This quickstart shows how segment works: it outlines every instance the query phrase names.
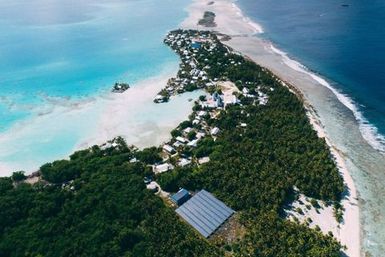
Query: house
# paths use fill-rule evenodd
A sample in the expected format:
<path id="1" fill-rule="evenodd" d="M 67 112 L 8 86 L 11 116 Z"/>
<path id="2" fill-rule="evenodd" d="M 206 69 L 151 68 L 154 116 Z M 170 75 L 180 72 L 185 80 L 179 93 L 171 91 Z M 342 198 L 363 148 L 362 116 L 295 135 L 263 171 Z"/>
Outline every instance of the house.
<path id="1" fill-rule="evenodd" d="M 203 138 L 205 135 L 205 133 L 203 132 L 199 132 L 196 134 L 196 138 L 199 139 Z"/>
<path id="2" fill-rule="evenodd" d="M 181 158 L 178 163 L 179 166 L 182 167 L 186 166 L 190 164 L 191 164 L 191 160 L 190 159 L 182 158 Z"/>
<path id="3" fill-rule="evenodd" d="M 198 119 L 194 119 L 192 122 L 193 125 L 198 125 L 200 122 L 200 120 Z"/>
<path id="4" fill-rule="evenodd" d="M 176 148 L 178 148 L 184 145 L 184 144 L 178 141 L 177 141 L 172 145 Z"/>
<path id="5" fill-rule="evenodd" d="M 218 127 L 213 127 L 215 128 L 211 129 L 210 134 L 214 136 L 218 134 L 220 130 Z"/>
<path id="6" fill-rule="evenodd" d="M 196 147 L 198 142 L 198 139 L 196 139 L 191 141 L 186 145 L 192 147 Z"/>
<path id="7" fill-rule="evenodd" d="M 147 189 L 155 193 L 159 190 L 158 186 L 156 182 L 153 181 L 148 184 L 146 186 Z"/>
<path id="8" fill-rule="evenodd" d="M 190 199 L 190 194 L 186 189 L 182 188 L 179 191 L 170 197 L 171 201 L 180 206 L 188 200 Z"/>
<path id="9" fill-rule="evenodd" d="M 133 163 L 138 162 L 137 158 L 133 157 L 135 158 L 130 159 L 130 161 L 128 162 Z"/>
<path id="10" fill-rule="evenodd" d="M 201 165 L 210 161 L 210 158 L 208 157 L 203 157 L 198 159 L 198 163 Z"/>
<path id="11" fill-rule="evenodd" d="M 176 152 L 174 148 L 171 146 L 167 144 L 166 143 L 163 147 L 163 150 L 170 154 L 172 154 Z"/>
<path id="12" fill-rule="evenodd" d="M 158 174 L 166 172 L 173 169 L 174 167 L 174 166 L 168 163 L 163 163 L 165 164 L 155 165 L 153 167 L 153 172 L 156 174 Z"/>
<path id="13" fill-rule="evenodd" d="M 163 96 L 158 94 L 158 95 L 155 96 L 155 101 L 158 102 L 163 102 Z"/>
<path id="14" fill-rule="evenodd" d="M 206 102 L 202 104 L 202 107 L 215 108 L 223 107 L 223 101 L 220 95 L 216 92 L 212 94 Z"/>
<path id="15" fill-rule="evenodd" d="M 207 112 L 205 111 L 199 111 L 197 115 L 200 117 L 206 116 L 207 114 Z"/>
<path id="16" fill-rule="evenodd" d="M 188 140 L 187 139 L 180 136 L 176 137 L 176 140 L 179 141 L 179 142 L 184 144 L 188 142 Z"/>
<path id="17" fill-rule="evenodd" d="M 182 131 L 186 134 L 190 133 L 193 129 L 190 127 L 188 127 L 186 128 Z"/>

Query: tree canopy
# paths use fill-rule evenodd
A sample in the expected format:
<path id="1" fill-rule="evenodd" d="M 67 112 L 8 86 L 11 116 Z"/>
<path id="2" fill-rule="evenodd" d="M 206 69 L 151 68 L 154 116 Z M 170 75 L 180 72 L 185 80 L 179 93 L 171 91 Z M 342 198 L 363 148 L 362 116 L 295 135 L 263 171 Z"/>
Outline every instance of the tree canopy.
<path id="1" fill-rule="evenodd" d="M 163 204 L 162 200 L 148 191 L 142 181 L 147 168 L 143 162 L 129 163 L 127 158 L 130 150 L 116 151 L 110 154 L 97 148 L 76 152 L 76 158 L 63 162 L 57 162 L 43 166 L 50 170 L 44 172 L 44 178 L 56 184 L 21 184 L 14 189 L 10 180 L 5 178 L 0 181 L 0 256 L 51 256 L 55 257 L 62 256 L 193 256 L 218 256 L 219 251 L 205 241 L 200 239 L 192 229 L 178 219 L 174 212 Z M 53 172 L 67 174 L 66 169 L 71 169 L 70 175 L 61 177 L 55 176 Z"/>

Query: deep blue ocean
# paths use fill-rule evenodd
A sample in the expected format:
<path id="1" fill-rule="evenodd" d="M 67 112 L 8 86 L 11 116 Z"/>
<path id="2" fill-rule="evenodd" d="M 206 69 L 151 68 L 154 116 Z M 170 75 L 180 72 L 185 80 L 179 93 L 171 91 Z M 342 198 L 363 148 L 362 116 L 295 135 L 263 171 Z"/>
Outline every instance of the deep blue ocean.
<path id="1" fill-rule="evenodd" d="M 347 0 L 343 1 L 291 0 L 239 0 L 237 3 L 245 14 L 263 26 L 265 32 L 264 37 L 273 42 L 278 48 L 283 50 L 308 68 L 320 74 L 327 79 L 332 86 L 348 96 L 355 102 L 357 107 L 366 120 L 361 121 L 378 129 L 377 139 L 380 140 L 381 134 L 385 136 L 385 0 L 375 0 L 368 2 Z"/>

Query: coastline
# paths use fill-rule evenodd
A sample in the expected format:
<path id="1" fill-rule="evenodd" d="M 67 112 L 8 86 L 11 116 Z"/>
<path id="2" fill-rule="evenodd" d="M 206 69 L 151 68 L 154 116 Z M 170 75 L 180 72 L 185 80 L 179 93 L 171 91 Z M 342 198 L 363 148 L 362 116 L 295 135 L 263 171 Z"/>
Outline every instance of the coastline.
<path id="1" fill-rule="evenodd" d="M 272 51 L 271 44 L 254 36 L 255 34 L 263 32 L 262 27 L 243 16 L 242 12 L 232 1 L 226 0 L 216 0 L 214 4 L 208 5 L 209 1 L 201 0 L 194 0 L 192 4 L 187 8 L 188 16 L 181 24 L 182 28 L 189 29 L 212 30 L 229 35 L 231 39 L 225 43 L 248 57 L 260 65 L 269 69 L 284 81 L 289 81 L 288 85 L 297 85 L 289 78 L 287 78 L 268 65 L 266 60 L 277 61 L 282 64 L 282 58 Z M 357 197 L 357 191 L 352 177 L 345 162 L 343 154 L 328 136 L 328 134 L 324 129 L 321 120 L 317 117 L 316 112 L 311 103 L 302 92 L 301 88 L 289 86 L 296 95 L 303 100 L 306 109 L 311 123 L 318 134 L 318 136 L 325 139 L 335 160 L 347 188 L 347 193 L 341 203 L 345 209 L 344 214 L 344 221 L 339 226 L 332 212 L 328 211 L 321 212 L 321 217 L 324 225 L 319 224 L 322 231 L 325 233 L 332 230 L 334 235 L 342 244 L 347 246 L 346 254 L 351 257 L 360 256 L 361 247 L 360 228 L 360 216 Z M 205 11 L 211 11 L 216 14 L 215 21 L 217 26 L 213 28 L 208 28 L 197 25 L 197 22 L 202 16 Z M 314 82 L 319 83 L 314 77 L 310 77 Z M 294 68 L 285 64 L 288 68 L 292 69 Z M 295 74 L 299 80 L 302 77 Z M 260 56 L 264 57 L 262 62 Z M 298 73 L 298 69 L 293 71 Z"/>
<path id="2" fill-rule="evenodd" d="M 171 102 L 160 105 L 153 103 L 153 98 L 156 94 L 167 82 L 168 78 L 174 76 L 178 69 L 177 63 L 171 63 L 160 71 L 159 75 L 142 80 L 132 85 L 130 89 L 120 94 L 116 94 L 109 91 L 103 92 L 96 96 L 79 101 L 68 99 L 60 99 L 52 102 L 46 112 L 35 111 L 39 114 L 27 120 L 16 124 L 7 131 L 0 135 L 0 143 L 10 147 L 0 149 L 0 159 L 13 161 L 8 162 L 0 161 L 0 176 L 10 176 L 15 170 L 24 170 L 29 174 L 39 169 L 44 163 L 59 159 L 67 158 L 74 151 L 86 148 L 96 144 L 101 144 L 118 136 L 123 136 L 128 144 L 134 144 L 138 147 L 142 148 L 160 144 L 171 137 L 170 132 L 176 125 L 187 118 L 191 111 L 193 102 L 188 102 L 188 98 L 193 98 L 199 95 L 199 90 L 193 93 L 176 96 Z M 51 142 L 57 142 L 60 138 L 60 147 Z M 65 134 L 70 134 L 71 137 L 61 137 Z M 40 155 L 37 159 L 35 153 L 39 151 Z M 24 155 L 19 155 L 21 148 Z M 23 159 L 23 162 L 18 162 L 19 158 Z"/>
<path id="3" fill-rule="evenodd" d="M 348 256 L 360 256 L 360 250 L 363 256 L 369 248 L 381 250 L 385 228 L 384 203 L 378 203 L 385 197 L 383 185 L 384 175 L 372 171 L 383 169 L 385 161 L 378 161 L 379 154 L 372 149 L 360 126 L 358 131 L 356 127 L 357 115 L 353 101 L 349 103 L 349 97 L 341 94 L 325 80 L 290 58 L 286 53 L 274 47 L 272 43 L 258 37 L 258 33 L 263 33 L 263 28 L 244 15 L 238 6 L 230 0 L 218 0 L 211 6 L 204 4 L 205 0 L 194 0 L 188 9 L 189 17 L 182 23 L 182 27 L 202 30 L 216 30 L 232 36 L 232 40 L 224 42 L 244 55 L 274 73 L 302 99 L 311 123 L 318 136 L 325 139 L 344 179 L 348 192 L 342 201 L 345 210 L 344 214 L 345 222 L 338 229 L 331 209 L 321 210 L 318 216 L 312 212 L 308 215 L 315 215 L 313 225 L 319 225 L 324 232 L 331 231 L 342 242 L 350 248 L 347 252 Z M 59 106 L 48 110 L 43 110 L 37 119 L 46 121 L 48 132 L 47 136 L 40 136 L 36 121 L 28 120 L 32 122 L 32 129 L 21 124 L 11 132 L 7 133 L 8 138 L 0 137 L 1 144 L 10 145 L 10 149 L 3 149 L 0 153 L 11 152 L 22 149 L 22 155 L 38 136 L 44 139 L 43 144 L 48 145 L 50 139 L 60 128 L 70 133 L 87 130 L 85 137 L 80 137 L 66 154 L 41 161 L 25 156 L 28 171 L 47 161 L 67 157 L 70 152 L 98 143 L 103 143 L 118 134 L 126 135 L 127 142 L 143 147 L 157 145 L 169 139 L 169 131 L 181 120 L 183 115 L 187 117 L 191 109 L 187 101 L 187 94 L 174 98 L 168 106 L 156 105 L 164 109 L 150 108 L 154 92 L 171 76 L 173 72 L 164 74 L 139 82 L 137 92 L 125 94 L 119 97 L 109 94 L 96 97 L 87 101 L 78 102 L 63 100 L 52 104 Z M 218 27 L 206 28 L 196 24 L 206 10 L 214 10 Z M 71 115 L 77 117 L 71 126 L 60 125 L 56 115 L 63 115 L 68 121 Z M 0 172 L 20 169 L 5 163 L 0 163 Z M 162 115 L 161 122 L 154 122 L 143 116 L 149 113 L 151 118 Z M 182 116 L 178 116 L 177 110 L 183 102 L 185 109 Z M 84 126 L 79 123 L 86 123 L 93 120 L 95 126 Z M 27 142 L 22 142 L 27 136 L 34 138 Z M 39 151 L 39 157 L 46 157 L 45 153 Z M 175 124 L 167 123 L 174 118 Z M 156 86 L 153 93 L 150 85 Z M 148 89 L 152 92 L 147 99 Z M 100 115 L 95 115 L 97 107 Z M 369 154 L 362 155 L 363 150 Z M 54 98 L 46 101 L 57 101 Z M 53 124 L 59 127 L 54 129 Z"/>

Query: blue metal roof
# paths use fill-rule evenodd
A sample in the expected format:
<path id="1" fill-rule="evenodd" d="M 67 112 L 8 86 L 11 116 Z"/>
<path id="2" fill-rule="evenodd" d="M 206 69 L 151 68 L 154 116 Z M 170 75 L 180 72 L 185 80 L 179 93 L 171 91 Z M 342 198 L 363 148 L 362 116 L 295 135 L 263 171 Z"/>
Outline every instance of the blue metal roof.
<path id="1" fill-rule="evenodd" d="M 207 238 L 229 218 L 234 212 L 233 210 L 217 199 L 211 194 L 205 190 L 201 190 L 189 200 L 175 211 L 187 222 L 192 226 L 203 236 Z"/>
<path id="2" fill-rule="evenodd" d="M 182 188 L 178 192 L 171 196 L 171 200 L 177 204 L 180 205 L 187 201 L 190 196 L 190 194 L 187 190 Z"/>
<path id="3" fill-rule="evenodd" d="M 191 45 L 192 48 L 195 49 L 199 49 L 201 47 L 201 43 L 199 42 L 193 42 Z"/>

